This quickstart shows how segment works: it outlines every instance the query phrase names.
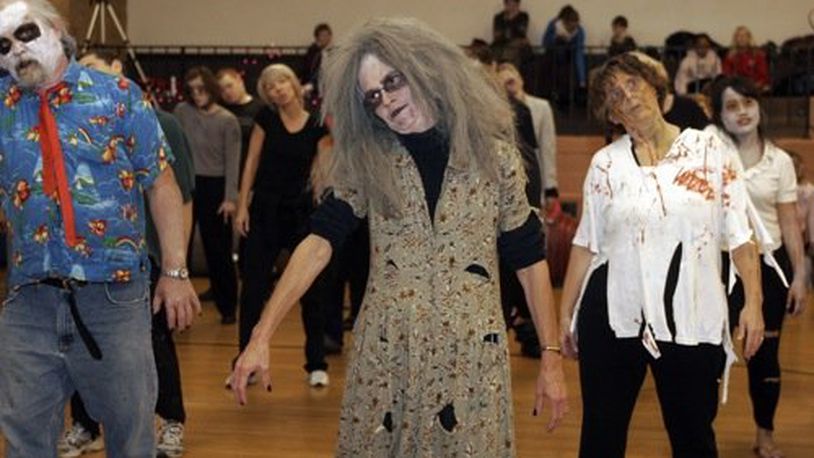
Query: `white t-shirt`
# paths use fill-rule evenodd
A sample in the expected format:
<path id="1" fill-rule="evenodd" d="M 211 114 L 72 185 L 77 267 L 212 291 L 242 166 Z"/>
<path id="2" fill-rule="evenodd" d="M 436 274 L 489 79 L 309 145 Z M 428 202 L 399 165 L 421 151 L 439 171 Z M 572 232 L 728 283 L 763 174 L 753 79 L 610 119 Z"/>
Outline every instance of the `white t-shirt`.
<path id="1" fill-rule="evenodd" d="M 693 49 L 690 49 L 680 64 L 675 76 L 674 84 L 675 90 L 678 95 L 685 95 L 687 92 L 687 85 L 698 80 L 714 78 L 722 73 L 722 65 L 719 56 L 712 50 L 708 51 L 702 59 Z"/>
<path id="2" fill-rule="evenodd" d="M 732 350 L 728 332 L 726 294 L 721 278 L 721 245 L 731 250 L 749 241 L 752 235 L 747 215 L 748 198 L 740 162 L 729 156 L 717 135 L 688 128 L 679 135 L 664 158 L 654 167 L 639 167 L 635 160 L 630 137 L 626 135 L 595 153 L 585 181 L 583 192 L 583 213 L 573 244 L 588 248 L 594 254 L 585 285 L 596 267 L 608 262 L 608 279 L 607 292 L 609 323 L 617 338 L 639 337 L 643 319 L 654 340 L 688 345 L 725 343 L 725 349 Z M 669 329 L 663 297 L 668 269 L 680 243 L 682 256 L 673 302 L 674 337 Z M 578 307 L 574 314 L 574 324 L 578 315 Z"/>
<path id="3" fill-rule="evenodd" d="M 761 245 L 761 253 L 772 252 L 782 246 L 782 235 L 777 210 L 777 204 L 784 203 L 793 203 L 797 201 L 797 187 L 796 174 L 792 159 L 786 152 L 767 140 L 764 144 L 764 152 L 758 163 L 745 170 L 744 175 L 748 192 L 753 205 L 757 212 L 771 239 L 766 243 Z M 729 136 L 718 127 L 711 126 L 704 130 L 716 133 L 727 148 L 731 148 L 731 154 L 738 155 L 737 148 Z"/>

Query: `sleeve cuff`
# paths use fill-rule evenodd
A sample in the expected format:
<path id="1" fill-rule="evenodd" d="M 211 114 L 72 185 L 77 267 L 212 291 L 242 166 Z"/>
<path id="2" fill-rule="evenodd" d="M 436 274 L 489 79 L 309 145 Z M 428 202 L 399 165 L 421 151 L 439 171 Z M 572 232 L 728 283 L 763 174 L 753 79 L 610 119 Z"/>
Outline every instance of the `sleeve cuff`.
<path id="1" fill-rule="evenodd" d="M 540 219 L 531 211 L 525 223 L 519 227 L 510 231 L 502 233 L 498 238 L 498 249 L 501 259 L 513 270 L 518 270 L 527 267 L 545 259 L 546 258 L 545 245 Z"/>

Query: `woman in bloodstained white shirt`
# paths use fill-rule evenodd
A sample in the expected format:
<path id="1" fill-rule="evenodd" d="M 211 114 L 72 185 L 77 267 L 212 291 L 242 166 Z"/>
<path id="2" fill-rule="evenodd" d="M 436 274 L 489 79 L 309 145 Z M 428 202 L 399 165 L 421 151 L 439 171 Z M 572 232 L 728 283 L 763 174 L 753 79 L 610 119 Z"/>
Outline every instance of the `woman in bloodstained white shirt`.
<path id="1" fill-rule="evenodd" d="M 715 130 L 726 144 L 733 148 L 745 168 L 744 177 L 748 193 L 771 238 L 771 243 L 760 248 L 765 254 L 772 254 L 782 270 L 778 272 L 769 265 L 765 256 L 761 276 L 763 296 L 762 310 L 765 322 L 765 340 L 759 351 L 748 362 L 749 388 L 756 428 L 755 454 L 763 458 L 780 458 L 784 456 L 773 440 L 774 416 L 779 399 L 781 374 L 778 359 L 779 339 L 785 314 L 799 315 L 807 304 L 807 281 L 805 265 L 805 254 L 797 212 L 797 182 L 793 162 L 789 155 L 764 137 L 760 125 L 759 89 L 751 80 L 741 77 L 728 77 L 715 82 L 712 92 L 713 119 L 715 126 L 707 130 Z M 737 313 L 743 303 L 742 289 L 738 281 L 729 296 L 731 314 Z M 792 279 L 789 286 L 786 278 Z"/>
<path id="2" fill-rule="evenodd" d="M 612 59 L 598 71 L 591 93 L 595 113 L 602 120 L 623 127 L 627 134 L 595 153 L 584 184 L 582 216 L 572 249 L 562 297 L 562 343 L 565 354 L 579 359 L 583 409 L 580 457 L 624 457 L 630 418 L 648 366 L 653 374 L 674 457 L 717 457 L 713 425 L 719 398 L 719 378 L 734 359 L 727 323 L 726 293 L 720 278 L 720 246 L 726 246 L 745 282 L 747 302 L 740 317 L 739 339 L 745 339 L 745 356 L 750 357 L 759 347 L 763 330 L 757 253 L 747 215 L 748 198 L 739 161 L 727 153 L 717 136 L 688 128 L 683 132 L 663 119 L 660 108 L 668 82 L 634 56 L 623 54 Z"/>

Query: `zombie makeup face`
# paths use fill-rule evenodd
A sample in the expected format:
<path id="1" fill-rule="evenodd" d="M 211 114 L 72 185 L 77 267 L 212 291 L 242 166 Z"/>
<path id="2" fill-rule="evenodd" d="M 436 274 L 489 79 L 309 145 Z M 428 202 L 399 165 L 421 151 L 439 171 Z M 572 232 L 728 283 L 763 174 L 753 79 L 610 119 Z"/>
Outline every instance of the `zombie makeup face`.
<path id="1" fill-rule="evenodd" d="M 207 90 L 203 80 L 201 77 L 196 77 L 187 82 L 192 99 L 196 107 L 200 109 L 208 109 L 214 102 L 212 95 Z"/>
<path id="2" fill-rule="evenodd" d="M 737 138 L 751 133 L 757 129 L 760 121 L 760 113 L 758 101 L 753 98 L 746 97 L 729 87 L 722 92 L 722 101 L 721 120 L 726 130 Z"/>
<path id="3" fill-rule="evenodd" d="M 372 54 L 367 54 L 361 60 L 358 78 L 359 86 L 363 95 L 363 102 L 366 108 L 382 120 L 393 131 L 401 134 L 418 133 L 426 131 L 433 126 L 434 121 L 421 110 L 413 99 L 408 81 L 403 74 L 383 62 L 376 56 Z"/>
<path id="4" fill-rule="evenodd" d="M 23 87 L 37 87 L 55 78 L 61 63 L 66 59 L 60 39 L 60 33 L 52 26 L 32 17 L 28 6 L 23 0 L 11 4 L 0 10 L 0 66 L 7 70 Z"/>

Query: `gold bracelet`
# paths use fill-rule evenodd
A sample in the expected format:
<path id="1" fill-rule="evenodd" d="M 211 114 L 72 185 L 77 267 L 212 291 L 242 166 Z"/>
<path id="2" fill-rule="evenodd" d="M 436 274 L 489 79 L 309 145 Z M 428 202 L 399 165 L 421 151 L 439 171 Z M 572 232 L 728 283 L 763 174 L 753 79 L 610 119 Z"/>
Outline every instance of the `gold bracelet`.
<path id="1" fill-rule="evenodd" d="M 548 345 L 544 345 L 540 347 L 542 352 L 549 351 L 561 354 L 561 348 L 560 346 Z"/>

